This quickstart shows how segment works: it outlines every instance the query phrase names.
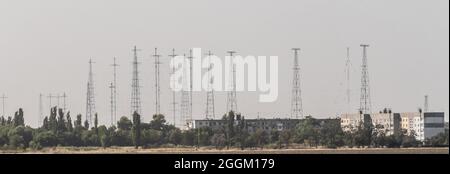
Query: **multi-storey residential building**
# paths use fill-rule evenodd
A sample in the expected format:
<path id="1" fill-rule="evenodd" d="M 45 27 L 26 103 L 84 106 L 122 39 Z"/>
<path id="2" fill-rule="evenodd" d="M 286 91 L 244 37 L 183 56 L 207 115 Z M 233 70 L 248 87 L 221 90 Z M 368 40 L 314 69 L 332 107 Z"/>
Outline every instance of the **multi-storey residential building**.
<path id="1" fill-rule="evenodd" d="M 400 115 L 401 119 L 401 129 L 406 130 L 409 135 L 413 133 L 415 134 L 419 133 L 420 129 L 421 119 L 420 120 L 421 114 L 418 112 L 405 112 L 403 113 L 397 113 Z"/>
<path id="2" fill-rule="evenodd" d="M 399 119 L 395 119 L 395 117 L 399 117 L 395 114 L 390 112 L 382 112 L 378 113 L 361 115 L 363 114 L 343 114 L 341 118 L 341 125 L 344 131 L 348 131 L 352 128 L 356 128 L 359 124 L 365 122 L 365 121 L 369 121 L 374 125 L 372 126 L 377 126 L 387 134 L 385 135 L 390 135 L 394 133 L 394 131 L 399 130 L 399 124 L 400 120 Z"/>
<path id="3" fill-rule="evenodd" d="M 350 131 L 349 127 L 356 127 L 361 122 L 367 121 L 371 121 L 374 126 L 381 125 L 383 129 L 386 133 L 386 135 L 391 135 L 397 131 L 404 130 L 406 131 L 408 135 L 414 135 L 418 141 L 424 141 L 440 133 L 445 131 L 444 112 L 427 112 L 423 113 L 417 112 L 392 113 L 388 112 L 383 112 L 381 113 L 367 114 L 363 116 L 359 114 L 342 114 L 341 125 L 344 131 Z"/>
<path id="4" fill-rule="evenodd" d="M 341 127 L 342 127 L 344 131 L 349 131 L 353 128 L 354 128 L 360 124 L 363 120 L 363 116 L 360 114 L 356 113 L 354 114 L 345 114 L 341 115 Z"/>

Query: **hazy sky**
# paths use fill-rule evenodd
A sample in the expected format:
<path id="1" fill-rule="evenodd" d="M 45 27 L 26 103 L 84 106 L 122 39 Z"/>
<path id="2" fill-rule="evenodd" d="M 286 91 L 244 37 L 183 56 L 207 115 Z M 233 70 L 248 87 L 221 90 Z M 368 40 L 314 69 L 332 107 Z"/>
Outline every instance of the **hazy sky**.
<path id="1" fill-rule="evenodd" d="M 368 54 L 373 112 L 389 106 L 394 112 L 415 111 L 424 104 L 424 94 L 429 94 L 430 110 L 445 111 L 448 121 L 449 100 L 449 0 L 316 0 L 270 1 L 266 0 L 186 1 L 159 0 L 155 1 L 69 0 L 0 0 L 0 94 L 6 93 L 6 111 L 9 116 L 20 107 L 24 107 L 26 124 L 36 127 L 37 123 L 39 93 L 46 95 L 66 92 L 72 117 L 79 113 L 85 115 L 86 87 L 89 57 L 94 59 L 96 106 L 102 124 L 109 124 L 109 83 L 112 79 L 112 58 L 117 56 L 119 65 L 118 69 L 119 115 L 128 115 L 130 109 L 132 48 L 135 44 L 140 49 L 142 96 L 144 121 L 149 121 L 154 109 L 153 60 L 150 56 L 155 46 L 163 53 L 161 71 L 162 87 L 161 110 L 172 123 L 171 96 L 168 86 L 169 73 L 168 58 L 171 49 L 175 48 L 178 54 L 187 53 L 189 48 L 198 47 L 211 51 L 219 56 L 224 56 L 227 50 L 234 49 L 241 55 L 279 56 L 279 96 L 277 101 L 272 103 L 258 103 L 258 92 L 238 93 L 238 108 L 246 117 L 254 118 L 259 110 L 261 117 L 285 117 L 290 111 L 293 52 L 289 49 L 300 46 L 301 82 L 304 112 L 320 118 L 333 117 L 338 113 L 345 111 L 344 69 L 347 47 L 351 48 L 352 72 L 352 109 L 356 110 L 359 106 L 360 69 L 362 49 L 358 46 L 362 43 L 370 44 Z M 206 99 L 205 93 L 194 93 L 194 118 L 203 118 Z M 216 93 L 216 118 L 224 113 L 226 106 L 226 93 Z M 44 97 L 45 116 L 49 113 L 48 99 Z"/>

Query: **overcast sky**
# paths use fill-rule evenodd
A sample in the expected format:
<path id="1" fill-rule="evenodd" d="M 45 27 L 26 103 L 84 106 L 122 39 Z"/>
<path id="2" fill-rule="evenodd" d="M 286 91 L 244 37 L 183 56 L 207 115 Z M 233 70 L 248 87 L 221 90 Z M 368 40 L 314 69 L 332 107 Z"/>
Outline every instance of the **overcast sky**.
<path id="1" fill-rule="evenodd" d="M 135 44 L 140 49 L 142 96 L 144 121 L 149 121 L 154 110 L 153 61 L 150 56 L 154 47 L 158 47 L 162 55 L 161 77 L 162 81 L 161 111 L 168 116 L 168 121 L 172 123 L 171 96 L 168 86 L 169 73 L 168 58 L 171 49 L 175 48 L 178 54 L 187 53 L 189 48 L 196 47 L 211 51 L 219 56 L 224 56 L 227 50 L 235 50 L 241 55 L 252 55 L 279 56 L 279 96 L 277 101 L 272 103 L 259 103 L 257 92 L 238 93 L 238 109 L 249 118 L 255 118 L 258 111 L 261 117 L 285 117 L 290 111 L 293 54 L 291 48 L 300 47 L 301 84 L 304 112 L 320 118 L 333 117 L 345 110 L 345 83 L 344 78 L 346 47 L 350 47 L 352 66 L 352 108 L 355 112 L 359 105 L 360 70 L 362 49 L 358 46 L 362 43 L 370 44 L 368 55 L 373 112 L 389 106 L 395 112 L 417 111 L 418 107 L 423 106 L 425 93 L 429 95 L 430 110 L 445 111 L 448 121 L 449 101 L 449 0 L 316 0 L 270 1 L 266 0 L 186 1 L 159 0 L 155 1 L 69 0 L 0 0 L 0 94 L 6 94 L 6 111 L 9 116 L 20 107 L 24 108 L 26 123 L 34 127 L 37 123 L 39 93 L 46 95 L 66 92 L 72 117 L 79 113 L 85 115 L 86 87 L 89 57 L 94 59 L 96 106 L 102 124 L 109 124 L 109 83 L 112 79 L 112 58 L 117 56 L 119 65 L 118 69 L 119 115 L 128 115 L 130 109 L 132 48 Z M 194 118 L 203 118 L 206 99 L 205 93 L 194 93 Z M 216 93 L 216 118 L 224 113 L 226 106 L 226 93 Z M 49 113 L 48 99 L 44 97 L 45 116 Z"/>

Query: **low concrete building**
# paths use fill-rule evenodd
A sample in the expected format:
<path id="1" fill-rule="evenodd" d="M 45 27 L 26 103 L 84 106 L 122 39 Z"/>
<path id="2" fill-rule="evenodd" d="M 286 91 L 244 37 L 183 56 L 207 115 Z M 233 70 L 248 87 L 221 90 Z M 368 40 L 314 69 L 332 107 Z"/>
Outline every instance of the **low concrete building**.
<path id="1" fill-rule="evenodd" d="M 295 129 L 298 124 L 305 119 L 296 119 L 276 118 L 271 119 L 245 119 L 245 123 L 248 131 L 250 133 L 254 132 L 259 129 L 269 132 L 273 130 L 282 131 L 287 130 L 291 130 Z M 193 129 L 198 128 L 208 127 L 214 130 L 218 130 L 223 129 L 227 126 L 228 122 L 227 120 L 219 119 L 206 119 L 202 120 L 193 120 L 191 124 Z M 328 121 L 333 121 L 340 125 L 340 119 L 339 118 L 335 119 L 315 119 L 318 125 L 321 125 Z M 235 120 L 233 125 L 237 125 L 243 122 L 241 120 Z"/>
<path id="2" fill-rule="evenodd" d="M 344 131 L 349 131 L 353 128 L 357 127 L 363 120 L 363 116 L 360 114 L 356 113 L 352 114 L 346 113 L 341 115 L 341 126 Z"/>

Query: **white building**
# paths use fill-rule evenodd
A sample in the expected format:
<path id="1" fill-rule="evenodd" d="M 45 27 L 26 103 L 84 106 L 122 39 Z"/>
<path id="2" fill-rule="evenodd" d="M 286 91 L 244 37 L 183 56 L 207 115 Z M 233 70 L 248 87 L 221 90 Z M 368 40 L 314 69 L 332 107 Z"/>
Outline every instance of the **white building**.
<path id="1" fill-rule="evenodd" d="M 372 122 L 373 126 L 382 126 L 382 130 L 387 134 L 385 135 L 390 135 L 394 133 L 394 124 L 395 126 L 394 119 L 394 114 L 392 113 L 382 112 L 384 113 L 380 113 L 366 114 L 364 115 L 356 113 L 357 114 L 343 114 L 341 117 L 341 125 L 344 131 L 348 131 L 359 126 L 360 123 L 370 118 L 371 123 Z"/>
<path id="2" fill-rule="evenodd" d="M 412 134 L 410 133 L 415 133 L 417 137 L 422 137 L 419 135 L 423 133 L 423 127 L 421 126 L 423 123 L 422 119 L 421 118 L 421 114 L 418 112 L 405 112 L 403 113 L 399 113 L 399 114 L 401 118 L 401 128 L 404 130 L 406 130 L 408 135 Z"/>
<path id="3" fill-rule="evenodd" d="M 344 131 L 349 131 L 351 127 L 357 127 L 361 121 L 367 120 L 369 118 L 373 125 L 374 126 L 378 125 L 382 125 L 386 135 L 392 135 L 396 131 L 401 129 L 406 131 L 408 135 L 414 134 L 417 140 L 424 141 L 445 131 L 444 112 L 427 112 L 423 113 L 415 112 L 393 113 L 387 113 L 383 112 L 383 113 L 366 114 L 364 117 L 359 114 L 343 114 L 341 118 L 341 125 Z"/>
<path id="4" fill-rule="evenodd" d="M 350 131 L 352 128 L 356 128 L 358 126 L 361 121 L 362 123 L 362 118 L 361 114 L 356 113 L 354 114 L 350 114 L 346 113 L 341 115 L 341 126 L 344 131 Z"/>

